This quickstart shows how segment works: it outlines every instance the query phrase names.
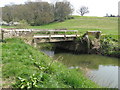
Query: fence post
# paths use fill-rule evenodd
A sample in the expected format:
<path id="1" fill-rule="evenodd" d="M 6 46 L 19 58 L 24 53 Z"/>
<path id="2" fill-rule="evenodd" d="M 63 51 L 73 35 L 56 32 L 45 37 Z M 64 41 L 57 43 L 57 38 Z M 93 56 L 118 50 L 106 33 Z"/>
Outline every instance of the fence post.
<path id="1" fill-rule="evenodd" d="M 4 40 L 4 31 L 5 30 L 1 29 L 1 35 L 2 43 Z"/>
<path id="2" fill-rule="evenodd" d="M 65 32 L 64 37 L 66 41 L 66 29 Z"/>
<path id="3" fill-rule="evenodd" d="M 77 30 L 75 33 L 77 38 L 78 32 Z"/>
<path id="4" fill-rule="evenodd" d="M 49 36 L 49 41 L 51 41 L 51 37 L 52 33 L 51 30 Z"/>

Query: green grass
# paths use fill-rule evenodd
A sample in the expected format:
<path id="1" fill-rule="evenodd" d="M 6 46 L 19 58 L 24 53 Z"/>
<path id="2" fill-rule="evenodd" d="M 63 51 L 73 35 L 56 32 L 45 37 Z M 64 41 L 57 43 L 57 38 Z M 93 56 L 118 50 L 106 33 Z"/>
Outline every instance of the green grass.
<path id="1" fill-rule="evenodd" d="M 118 34 L 118 18 L 116 17 L 89 17 L 83 16 L 85 17 L 78 16 L 74 16 L 74 19 L 63 21 L 65 22 L 56 22 L 45 25 L 39 26 L 31 26 L 28 28 L 43 29 L 65 29 L 65 28 L 69 30 L 80 30 L 78 31 L 83 33 L 87 31 L 95 31 L 99 30 L 97 31 L 102 31 L 102 33 L 107 34 Z M 9 27 L 1 26 L 4 28 L 8 28 Z"/>
<path id="2" fill-rule="evenodd" d="M 3 86 L 5 87 L 9 86 L 10 88 L 12 85 L 17 88 L 36 88 L 34 87 L 41 88 L 98 88 L 99 86 L 94 83 L 86 78 L 83 74 L 81 70 L 77 69 L 69 69 L 65 66 L 61 64 L 58 60 L 54 60 L 38 50 L 27 44 L 26 44 L 20 39 L 12 38 L 14 39 L 6 39 L 6 43 L 3 43 L 2 46 L 2 67 L 3 83 L 4 81 Z M 14 86 L 13 84 L 14 82 Z M 17 79 L 18 78 L 20 79 Z"/>
<path id="3" fill-rule="evenodd" d="M 40 26 L 30 27 L 32 28 L 47 29 L 60 29 L 64 28 L 63 29 L 65 28 L 71 30 L 79 30 L 80 32 L 93 31 L 99 30 L 106 34 L 117 34 L 118 32 L 117 20 L 118 22 L 117 18 L 103 17 L 75 17 L 75 19 L 67 20 L 64 22 L 53 23 L 51 24 Z"/>

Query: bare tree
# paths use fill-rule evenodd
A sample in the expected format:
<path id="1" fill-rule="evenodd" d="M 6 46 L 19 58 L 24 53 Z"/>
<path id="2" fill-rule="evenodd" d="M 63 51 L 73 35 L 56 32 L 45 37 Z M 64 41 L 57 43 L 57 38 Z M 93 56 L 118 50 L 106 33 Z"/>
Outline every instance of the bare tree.
<path id="1" fill-rule="evenodd" d="M 89 13 L 88 7 L 83 6 L 76 12 L 78 13 L 82 16 L 87 13 Z"/>

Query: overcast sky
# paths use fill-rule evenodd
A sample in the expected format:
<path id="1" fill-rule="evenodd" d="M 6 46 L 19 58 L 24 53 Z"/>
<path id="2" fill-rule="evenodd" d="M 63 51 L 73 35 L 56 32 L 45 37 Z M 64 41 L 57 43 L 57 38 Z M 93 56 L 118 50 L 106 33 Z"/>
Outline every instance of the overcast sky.
<path id="1" fill-rule="evenodd" d="M 87 14 L 85 15 L 88 16 L 105 16 L 107 12 L 110 16 L 110 14 L 117 15 L 118 15 L 118 3 L 120 0 L 67 0 L 65 1 L 70 1 L 72 5 L 74 8 L 75 9 L 73 14 L 76 15 L 77 14 L 76 11 L 82 6 L 87 6 L 88 7 L 90 12 Z M 19 4 L 23 3 L 27 1 L 36 1 L 34 0 L 1 0 L 0 3 L 0 7 L 4 6 L 4 5 L 12 3 Z M 64 1 L 62 0 L 41 0 L 44 1 L 48 1 L 49 3 L 59 1 Z"/>

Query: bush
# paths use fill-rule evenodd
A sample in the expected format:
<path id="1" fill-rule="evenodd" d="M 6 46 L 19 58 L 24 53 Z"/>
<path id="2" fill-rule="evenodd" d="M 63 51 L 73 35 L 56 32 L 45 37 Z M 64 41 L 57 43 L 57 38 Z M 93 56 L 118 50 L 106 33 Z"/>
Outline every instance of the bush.
<path id="1" fill-rule="evenodd" d="M 101 52 L 104 56 L 105 55 L 111 56 L 120 57 L 120 49 L 118 45 L 118 40 L 113 38 L 111 35 L 104 35 L 106 36 L 102 36 L 101 39 Z"/>
<path id="2" fill-rule="evenodd" d="M 18 23 L 21 23 L 17 25 L 16 28 L 20 29 L 24 28 L 28 28 L 29 26 L 29 25 L 26 20 L 22 20 Z"/>

